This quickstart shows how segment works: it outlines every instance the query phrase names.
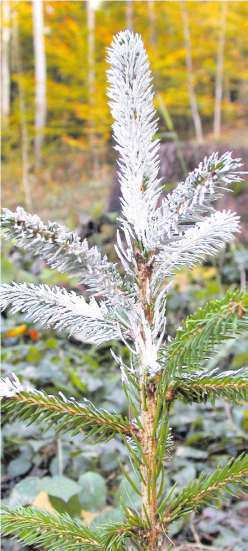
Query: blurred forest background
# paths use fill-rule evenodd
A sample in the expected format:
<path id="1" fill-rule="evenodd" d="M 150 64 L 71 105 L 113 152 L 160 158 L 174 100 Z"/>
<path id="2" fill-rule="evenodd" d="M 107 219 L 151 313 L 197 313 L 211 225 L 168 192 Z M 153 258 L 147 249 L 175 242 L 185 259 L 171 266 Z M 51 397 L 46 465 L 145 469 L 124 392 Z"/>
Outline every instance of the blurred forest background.
<path id="1" fill-rule="evenodd" d="M 112 165 L 111 132 L 111 119 L 106 96 L 106 48 L 110 45 L 113 34 L 127 27 L 142 34 L 151 64 L 156 92 L 155 102 L 160 120 L 161 140 L 166 142 L 177 139 L 184 142 L 203 143 L 224 142 L 233 146 L 245 146 L 248 111 L 248 68 L 247 63 L 248 1 L 240 1 L 110 1 L 13 1 L 3 0 L 1 4 L 2 28 L 2 126 L 3 133 L 2 154 L 3 203 L 12 206 L 20 202 L 35 210 L 57 207 L 61 216 L 71 213 L 100 211 L 105 205 L 111 185 Z"/>
<path id="2" fill-rule="evenodd" d="M 248 1 L 105 1 L 1 0 L 2 87 L 2 205 L 14 209 L 18 204 L 46 219 L 64 222 L 92 243 L 101 244 L 112 258 L 119 198 L 111 130 L 111 118 L 106 97 L 106 48 L 110 45 L 113 34 L 127 27 L 142 34 L 151 64 L 155 88 L 155 103 L 159 119 L 159 136 L 161 140 L 161 174 L 168 190 L 211 151 L 233 150 L 234 156 L 242 157 L 247 171 L 248 67 Z M 97 445 L 93 440 L 54 434 L 53 429 L 34 424 L 28 427 L 17 419 L 9 421 L 3 417 L 2 491 L 3 502 L 11 506 L 32 504 L 44 509 L 66 511 L 89 524 L 120 518 L 120 494 L 125 504 L 134 508 L 139 506 L 137 495 L 128 487 L 120 469 L 120 462 L 129 468 L 125 448 L 118 439 Z M 10 316 L 7 311 L 2 317 L 2 374 L 8 376 L 14 371 L 21 379 L 52 393 L 62 391 L 65 395 L 90 398 L 97 406 L 127 414 L 126 400 L 121 389 L 120 376 L 107 346 L 96 348 L 43 331 L 26 321 L 22 315 Z M 203 471 L 210 472 L 218 463 L 247 449 L 248 421 L 247 403 L 233 406 L 219 400 L 214 408 L 211 404 L 195 405 L 176 404 L 172 421 L 173 435 L 176 442 L 175 460 L 167 468 L 168 487 L 175 482 L 182 486 Z M 201 267 L 179 273 L 168 301 L 168 332 L 172 335 L 182 319 L 209 300 L 223 296 L 229 287 L 246 289 L 248 269 L 248 186 L 246 180 L 224 198 L 220 208 L 231 208 L 241 213 L 243 229 L 241 236 L 214 261 L 209 260 Z M 171 535 L 179 544 L 186 540 L 197 550 L 248 551 L 248 495 L 243 493 L 238 500 L 228 496 L 217 511 L 205 506 L 196 516 L 172 525 Z M 77 282 L 50 270 L 44 263 L 10 243 L 3 243 L 2 262 L 2 279 L 63 285 L 77 289 Z M 211 361 L 211 367 L 227 365 L 238 369 L 248 364 L 247 336 L 226 343 Z M 25 547 L 3 540 L 3 551 L 23 551 Z M 127 358 L 129 352 L 119 343 L 112 346 L 115 352 Z"/>

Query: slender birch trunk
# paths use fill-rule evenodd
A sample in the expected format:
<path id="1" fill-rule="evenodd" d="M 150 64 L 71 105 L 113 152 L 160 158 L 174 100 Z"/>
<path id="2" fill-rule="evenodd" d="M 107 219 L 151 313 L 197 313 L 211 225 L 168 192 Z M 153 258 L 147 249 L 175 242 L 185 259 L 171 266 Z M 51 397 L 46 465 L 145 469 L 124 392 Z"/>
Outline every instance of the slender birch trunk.
<path id="1" fill-rule="evenodd" d="M 133 28 L 133 5 L 132 0 L 126 0 L 126 27 L 127 29 L 132 30 Z"/>
<path id="2" fill-rule="evenodd" d="M 5 127 L 8 123 L 8 118 L 10 111 L 10 5 L 9 0 L 4 0 L 2 3 L 2 36 L 1 34 L 2 42 L 2 62 L 1 67 L 2 89 L 1 102 L 2 122 Z"/>
<path id="3" fill-rule="evenodd" d="M 183 30 L 185 50 L 185 55 L 187 71 L 188 90 L 192 116 L 197 141 L 199 144 L 203 143 L 203 135 L 201 119 L 199 113 L 194 85 L 193 74 L 192 52 L 188 16 L 184 0 L 180 0 L 180 7 Z"/>
<path id="4" fill-rule="evenodd" d="M 93 107 L 96 90 L 95 60 L 95 14 L 94 9 L 90 0 L 87 0 L 86 4 L 87 16 L 87 35 L 88 57 L 87 61 L 88 65 L 88 77 L 89 105 L 91 108 Z M 93 162 L 93 173 L 95 177 L 98 175 L 99 166 L 98 165 L 98 158 L 96 148 L 96 138 L 95 121 L 91 119 L 89 122 L 89 140 L 91 157 Z M 91 115 L 92 118 L 92 112 Z"/>
<path id="5" fill-rule="evenodd" d="M 226 29 L 227 7 L 227 2 L 222 0 L 221 5 L 221 10 L 219 26 L 219 36 L 217 56 L 216 70 L 215 87 L 215 94 L 214 115 L 214 119 L 213 130 L 215 139 L 219 139 L 221 131 L 221 104 L 223 92 L 223 73 L 224 57 L 225 39 Z"/>
<path id="6" fill-rule="evenodd" d="M 22 165 L 22 184 L 25 201 L 25 205 L 28 210 L 32 210 L 32 200 L 29 174 L 30 170 L 29 163 L 29 146 L 28 133 L 26 119 L 26 109 L 24 92 L 21 77 L 23 73 L 19 39 L 18 17 L 16 10 L 13 10 L 12 16 L 13 26 L 13 58 L 15 70 L 18 77 L 17 80 L 19 103 L 20 128 L 21 134 L 21 143 Z"/>
<path id="7" fill-rule="evenodd" d="M 149 17 L 150 43 L 153 47 L 154 46 L 156 42 L 155 23 L 155 11 L 154 0 L 148 0 L 148 15 Z"/>
<path id="8" fill-rule="evenodd" d="M 35 138 L 34 147 L 36 168 L 39 168 L 41 161 L 41 151 L 44 139 L 44 132 L 46 121 L 46 62 L 45 55 L 44 32 L 43 9 L 43 0 L 33 0 L 33 39 L 35 62 Z"/>
<path id="9" fill-rule="evenodd" d="M 87 0 L 87 34 L 88 56 L 88 78 L 89 94 L 89 98 L 92 99 L 92 96 L 95 92 L 96 87 L 95 78 L 95 16 L 94 9 L 91 4 L 90 0 Z"/>

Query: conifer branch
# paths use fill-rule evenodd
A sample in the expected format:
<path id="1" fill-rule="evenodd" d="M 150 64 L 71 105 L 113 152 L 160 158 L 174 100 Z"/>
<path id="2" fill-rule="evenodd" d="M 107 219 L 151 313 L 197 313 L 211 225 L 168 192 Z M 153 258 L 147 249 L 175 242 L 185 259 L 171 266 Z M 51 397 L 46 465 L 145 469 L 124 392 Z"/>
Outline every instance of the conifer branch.
<path id="1" fill-rule="evenodd" d="M 116 433 L 130 437 L 137 432 L 136 426 L 120 415 L 111 413 L 103 409 L 96 408 L 88 399 L 78 402 L 72 398 L 67 398 L 60 392 L 59 396 L 51 395 L 44 392 L 33 389 L 28 389 L 20 383 L 16 376 L 11 380 L 8 378 L 0 380 L 0 394 L 3 398 L 2 409 L 12 419 L 18 418 L 25 420 L 30 424 L 37 421 L 44 422 L 58 432 L 69 432 L 75 435 L 83 432 L 90 436 L 94 436 L 99 441 L 114 437 Z"/>
<path id="2" fill-rule="evenodd" d="M 1 225 L 3 232 L 3 236 L 10 239 L 14 238 L 18 245 L 43 259 L 50 268 L 55 269 L 61 272 L 65 272 L 73 276 L 78 276 L 81 283 L 87 285 L 92 292 L 105 296 L 114 296 L 123 292 L 123 281 L 115 265 L 108 261 L 106 256 L 102 256 L 96 245 L 90 248 L 86 239 L 82 241 L 76 232 L 72 232 L 60 224 L 53 222 L 48 222 L 46 226 L 37 215 L 32 215 L 28 213 L 21 207 L 17 207 L 15 213 L 5 208 L 2 213 L 1 220 Z"/>
<path id="3" fill-rule="evenodd" d="M 131 542 L 135 544 L 135 549 L 143 551 L 144 547 L 142 543 L 142 539 L 144 541 L 145 534 L 147 530 L 147 526 L 145 526 L 140 516 L 136 515 L 134 512 L 127 509 L 126 512 L 127 520 L 114 523 L 109 523 L 102 527 L 101 535 L 102 541 L 104 545 L 104 549 L 109 550 L 116 549 L 116 551 L 126 551 L 128 542 Z"/>
<path id="4" fill-rule="evenodd" d="M 189 174 L 185 181 L 178 184 L 174 190 L 161 200 L 161 204 L 156 210 L 149 222 L 146 232 L 146 239 L 149 249 L 163 249 L 164 245 L 172 244 L 184 237 L 184 232 L 195 227 L 196 223 L 204 219 L 204 215 L 217 212 L 211 204 L 222 195 L 225 188 L 229 191 L 228 186 L 241 181 L 243 172 L 238 170 L 242 165 L 239 159 L 233 159 L 232 154 L 228 152 L 219 157 L 218 153 L 214 153 L 199 164 L 198 168 Z"/>
<path id="5" fill-rule="evenodd" d="M 210 400 L 213 402 L 219 398 L 223 398 L 239 404 L 242 401 L 248 401 L 248 368 L 246 371 L 246 378 L 239 376 L 239 372 L 237 376 L 211 377 L 177 379 L 177 381 L 168 388 L 167 394 L 170 398 L 170 401 L 179 398 L 188 403 L 205 401 Z"/>
<path id="6" fill-rule="evenodd" d="M 213 152 L 209 157 L 205 157 L 198 167 L 189 174 L 184 182 L 179 183 L 172 192 L 168 194 L 167 199 L 169 206 L 171 212 L 179 224 L 192 222 L 200 215 L 207 213 L 213 210 L 211 204 L 222 195 L 226 188 L 229 192 L 228 186 L 241 182 L 243 173 L 240 169 L 242 163 L 240 158 L 232 159 L 232 152 L 227 152 L 220 156 L 217 152 Z"/>
<path id="7" fill-rule="evenodd" d="M 179 374 L 184 371 L 194 373 L 203 376 L 204 372 L 204 362 L 216 353 L 216 347 L 220 346 L 225 340 L 233 338 L 248 330 L 248 293 L 232 292 L 227 292 L 223 298 L 211 301 L 199 309 L 185 320 L 177 330 L 175 337 L 169 345 L 161 348 L 161 353 L 168 370 Z M 211 376 L 208 369 L 206 376 Z"/>
<path id="8" fill-rule="evenodd" d="M 13 283 L 2 285 L 1 292 L 1 305 L 3 310 L 9 307 L 12 313 L 20 312 L 24 312 L 27 319 L 39 323 L 40 326 L 51 327 L 58 331 L 63 331 L 85 342 L 98 344 L 115 339 L 121 338 L 121 333 L 119 323 L 112 321 L 107 305 L 102 302 L 99 305 L 93 297 L 88 304 L 82 295 L 78 295 L 72 291 L 69 292 L 62 288 L 56 286 L 52 288 L 46 285 L 36 285 L 23 283 L 21 284 Z"/>
<path id="9" fill-rule="evenodd" d="M 108 95 L 110 99 L 109 103 L 114 120 L 113 133 L 116 143 L 116 148 L 120 155 L 119 168 L 119 177 L 122 195 L 122 212 L 125 222 L 131 225 L 138 239 L 145 241 L 145 236 L 149 219 L 153 216 L 157 203 L 158 196 L 160 192 L 160 182 L 158 178 L 159 162 L 159 141 L 154 139 L 157 129 L 157 121 L 153 101 L 152 79 L 147 56 L 141 37 L 126 30 L 117 34 L 114 38 L 108 53 L 107 59 L 111 66 L 108 75 L 109 88 Z"/>
<path id="10" fill-rule="evenodd" d="M 21 507 L 16 510 L 2 509 L 1 522 L 2 534 L 6 536 L 13 536 L 20 542 L 40 548 L 41 547 L 49 551 L 80 551 L 104 551 L 104 548 L 98 535 L 90 530 L 77 520 L 73 520 L 68 514 L 62 514 L 43 512 L 31 507 Z"/>
<path id="11" fill-rule="evenodd" d="M 195 224 L 195 226 L 185 231 L 181 238 L 162 248 L 160 252 L 155 259 L 155 264 L 158 268 L 153 277 L 153 287 L 164 281 L 166 277 L 170 276 L 185 267 L 189 268 L 202 262 L 207 256 L 216 255 L 218 251 L 225 247 L 225 243 L 232 241 L 235 233 L 239 230 L 239 217 L 234 213 L 230 211 L 225 211 L 221 212 L 216 212 L 202 221 Z"/>
<path id="12" fill-rule="evenodd" d="M 247 486 L 248 464 L 248 459 L 247 455 L 240 455 L 237 459 L 228 461 L 225 465 L 219 465 L 215 471 L 209 476 L 202 475 L 196 480 L 192 482 L 187 486 L 175 497 L 170 497 L 169 504 L 165 496 L 164 502 L 164 506 L 162 514 L 162 522 L 166 525 L 203 505 L 207 505 L 212 502 L 217 501 L 219 497 L 224 495 L 225 491 L 235 496 L 237 490 L 240 486 Z"/>

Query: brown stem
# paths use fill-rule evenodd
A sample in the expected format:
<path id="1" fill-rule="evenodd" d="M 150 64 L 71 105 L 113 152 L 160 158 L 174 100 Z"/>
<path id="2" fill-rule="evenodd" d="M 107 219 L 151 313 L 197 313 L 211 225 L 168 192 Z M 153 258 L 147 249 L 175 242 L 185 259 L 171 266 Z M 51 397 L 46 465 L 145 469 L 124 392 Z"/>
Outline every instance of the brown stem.
<path id="1" fill-rule="evenodd" d="M 156 454 L 157 446 L 155 426 L 156 412 L 156 387 L 147 377 L 147 360 L 146 353 L 149 358 L 149 348 L 150 344 L 147 338 L 144 326 L 141 330 L 141 337 L 143 340 L 143 347 L 140 351 L 141 373 L 140 383 L 141 387 L 141 421 L 143 429 L 141 439 L 141 443 L 143 455 L 143 462 L 141 466 L 141 472 L 143 480 L 142 487 L 142 518 L 145 524 L 148 520 L 149 527 L 146 536 L 146 547 L 147 551 L 156 551 L 164 549 L 161 545 L 161 528 L 159 525 L 157 511 L 157 487 L 156 489 L 157 467 Z M 139 288 L 139 297 L 148 326 L 153 327 L 153 306 L 150 300 L 150 281 L 152 273 L 152 262 L 146 262 L 138 250 L 136 254 L 137 268 L 137 280 Z"/>
<path id="2" fill-rule="evenodd" d="M 142 485 L 142 517 L 145 522 L 148 516 L 150 523 L 150 530 L 148 536 L 148 551 L 158 551 L 158 545 L 159 527 L 157 523 L 157 504 L 156 481 L 156 463 L 155 459 L 156 449 L 156 437 L 154 433 L 154 426 L 156 410 L 155 393 L 147 391 L 147 387 L 143 384 L 141 400 L 142 406 L 141 420 L 143 428 L 142 442 L 142 446 L 144 457 L 144 461 L 142 467 L 142 474 L 144 481 Z"/>

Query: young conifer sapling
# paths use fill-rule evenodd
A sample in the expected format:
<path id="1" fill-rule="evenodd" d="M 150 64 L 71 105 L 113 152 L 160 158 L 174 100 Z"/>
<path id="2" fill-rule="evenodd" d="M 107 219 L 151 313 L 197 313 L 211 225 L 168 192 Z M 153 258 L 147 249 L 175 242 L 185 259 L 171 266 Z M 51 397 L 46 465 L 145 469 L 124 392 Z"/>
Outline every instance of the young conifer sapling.
<path id="1" fill-rule="evenodd" d="M 195 266 L 211 255 L 216 255 L 234 236 L 239 229 L 239 217 L 231 211 L 217 211 L 213 203 L 229 186 L 242 180 L 240 159 L 234 159 L 230 153 L 210 155 L 171 192 L 165 197 L 159 177 L 159 143 L 156 137 L 157 121 L 153 104 L 152 79 L 145 50 L 140 35 L 125 31 L 116 35 L 108 52 L 108 93 L 111 112 L 114 120 L 113 133 L 119 157 L 119 173 L 122 209 L 116 247 L 120 265 L 111 263 L 96 247 L 91 247 L 76 234 L 55 223 L 44 224 L 38 216 L 28 214 L 20 207 L 14 212 L 4 209 L 1 223 L 6 237 L 15 238 L 18 245 L 43 258 L 50 267 L 77 277 L 87 288 L 91 298 L 87 301 L 81 294 L 54 286 L 10 283 L 2 286 L 2 306 L 13 312 L 24 312 L 28 319 L 75 337 L 83 342 L 99 344 L 117 339 L 125 343 L 130 352 L 130 362 L 127 366 L 121 357 L 114 357 L 121 370 L 123 388 L 127 397 L 131 414 L 130 419 L 95 407 L 89 400 L 76 401 L 61 394 L 55 396 L 27 387 L 15 376 L 2 380 L 1 389 L 4 408 L 10 417 L 17 416 L 30 422 L 42 420 L 59 430 L 76 434 L 82 431 L 103 440 L 117 435 L 128 449 L 131 465 L 139 482 L 135 483 L 126 472 L 127 479 L 141 499 L 141 509 L 136 511 L 123 505 L 123 521 L 111 523 L 94 531 L 66 515 L 39 511 L 31 507 L 4 510 L 2 517 L 3 534 L 15 536 L 21 542 L 50 550 L 166 551 L 174 548 L 168 530 L 171 523 L 201 506 L 215 501 L 226 489 L 234 493 L 248 474 L 248 457 L 241 455 L 218 468 L 210 475 L 203 474 L 180 491 L 175 484 L 168 492 L 164 477 L 168 460 L 172 461 L 174 449 L 170 426 L 171 407 L 176 399 L 192 403 L 222 397 L 236 402 L 248 398 L 248 370 L 208 369 L 206 360 L 214 354 L 223 341 L 248 329 L 248 296 L 238 291 L 227 293 L 224 298 L 210 302 L 183 322 L 172 339 L 168 336 L 166 322 L 166 300 L 177 271 Z"/>

